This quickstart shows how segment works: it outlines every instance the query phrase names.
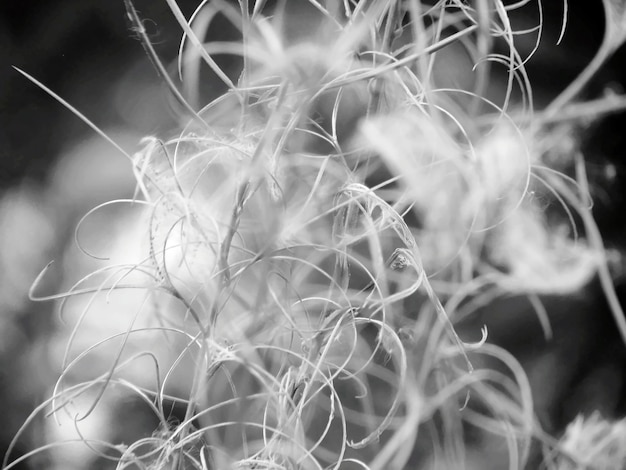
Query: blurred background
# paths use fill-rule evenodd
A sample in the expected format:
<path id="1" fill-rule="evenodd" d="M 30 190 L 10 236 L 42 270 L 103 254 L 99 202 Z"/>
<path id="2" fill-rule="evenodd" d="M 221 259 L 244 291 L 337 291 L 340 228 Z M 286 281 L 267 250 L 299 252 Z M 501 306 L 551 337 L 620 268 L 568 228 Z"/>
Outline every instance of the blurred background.
<path id="1" fill-rule="evenodd" d="M 28 290 L 43 267 L 52 259 L 59 261 L 38 288 L 40 292 L 55 293 L 68 282 L 63 266 L 73 249 L 73 230 L 78 219 L 96 204 L 115 198 L 132 196 L 134 184 L 128 161 L 68 110 L 11 67 L 19 67 L 61 96 L 132 153 L 145 135 L 167 136 L 180 124 L 175 104 L 129 25 L 123 0 L 7 0 L 0 2 L 0 401 L 3 405 L 3 424 L 0 428 L 1 455 L 29 413 L 47 397 L 59 371 L 50 344 L 61 326 L 53 303 L 34 303 L 28 300 Z M 491 311 L 512 307 L 499 305 L 483 313 L 480 321 L 488 323 L 493 339 L 511 350 L 528 365 L 545 356 L 548 349 L 560 351 L 533 379 L 543 384 L 546 394 L 538 401 L 556 433 L 581 409 L 599 407 L 612 417 L 624 413 L 625 355 L 599 288 L 592 286 L 574 298 L 547 298 L 548 313 L 555 321 L 555 342 L 549 346 L 540 341 L 529 303 L 509 300 L 518 312 L 516 324 L 495 321 Z M 527 65 L 539 109 L 575 78 L 591 59 L 603 39 L 604 19 L 601 1 L 569 0 L 568 27 L 562 44 L 556 47 L 563 11 L 562 2 L 544 2 L 544 35 L 538 53 Z M 597 187 L 595 213 L 609 247 L 622 251 L 626 244 L 625 233 L 626 115 L 617 113 L 591 123 L 580 123 L 580 139 L 588 161 L 588 170 Z M 136 0 L 135 4 L 159 55 L 167 65 L 174 62 L 182 33 L 164 1 Z M 619 50 L 584 92 L 587 99 L 609 93 L 623 93 L 626 82 L 626 51 Z M 217 21 L 208 35 L 225 39 L 236 38 L 236 33 L 226 21 Z M 225 91 L 218 81 L 206 81 L 202 88 L 202 100 L 210 100 Z M 13 457 L 27 451 L 45 437 L 29 434 L 19 441 Z M 537 23 L 536 9 L 528 8 L 514 20 L 520 25 Z M 178 0 L 187 18 L 197 5 L 197 0 Z M 577 391 L 579 398 L 575 402 L 563 400 Z M 222 63 L 233 74 L 238 64 Z M 563 315 L 577 305 L 576 317 Z M 520 43 L 520 48 L 531 48 L 532 44 Z"/>

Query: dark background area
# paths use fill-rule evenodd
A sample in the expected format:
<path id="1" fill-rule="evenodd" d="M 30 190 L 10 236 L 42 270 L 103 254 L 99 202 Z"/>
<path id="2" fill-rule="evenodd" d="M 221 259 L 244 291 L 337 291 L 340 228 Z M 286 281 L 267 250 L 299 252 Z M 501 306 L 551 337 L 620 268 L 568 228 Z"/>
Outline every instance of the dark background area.
<path id="1" fill-rule="evenodd" d="M 145 134 L 165 132 L 176 124 L 176 114 L 168 100 L 166 90 L 149 60 L 128 19 L 123 1 L 98 0 L 10 1 L 0 3 L 0 167 L 0 188 L 17 183 L 25 177 L 41 180 L 62 149 L 93 132 L 70 112 L 11 67 L 18 67 L 37 79 L 68 101 L 101 128 L 112 126 L 127 126 Z M 152 2 L 137 0 L 135 4 L 155 48 L 166 64 L 170 64 L 176 55 L 182 33 L 165 1 Z M 124 97 L 131 109 L 120 106 L 119 88 L 122 79 L 137 87 L 160 89 L 153 96 L 150 113 L 143 113 L 140 120 L 133 120 L 132 104 L 139 108 L 147 103 L 132 103 L 132 95 Z M 209 34 L 222 37 L 233 36 L 232 27 L 218 18 Z M 181 0 L 178 4 L 188 17 L 197 5 L 196 0 Z M 213 82 L 205 92 L 207 96 L 217 96 L 225 88 Z"/>

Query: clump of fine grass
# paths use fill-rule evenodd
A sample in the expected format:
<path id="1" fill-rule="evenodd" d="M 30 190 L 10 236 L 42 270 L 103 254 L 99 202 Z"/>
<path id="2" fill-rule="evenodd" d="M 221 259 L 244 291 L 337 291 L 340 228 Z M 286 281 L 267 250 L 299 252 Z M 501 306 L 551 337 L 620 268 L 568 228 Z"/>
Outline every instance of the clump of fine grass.
<path id="1" fill-rule="evenodd" d="M 591 416 L 585 417 L 579 415 L 573 422 L 569 424 L 561 441 L 560 451 L 561 455 L 551 456 L 547 459 L 549 463 L 548 468 L 559 470 L 564 470 L 578 468 L 601 468 L 609 470 L 623 468 L 626 463 L 626 455 L 624 451 L 626 440 L 626 424 L 625 420 L 613 421 L 602 418 L 598 412 L 594 412 Z"/>
<path id="2" fill-rule="evenodd" d="M 167 0 L 183 31 L 178 69 L 184 83 L 197 84 L 202 61 L 230 90 L 201 109 L 193 109 L 172 78 L 165 78 L 190 117 L 179 134 L 167 139 L 148 137 L 131 159 L 138 184 L 134 199 L 107 202 L 88 214 L 80 225 L 111 205 L 126 205 L 132 215 L 119 235 L 119 246 L 137 245 L 132 259 L 111 260 L 82 248 L 103 265 L 65 293 L 41 298 L 61 300 L 61 311 L 76 318 L 53 397 L 36 410 L 72 424 L 83 447 L 121 469 L 210 468 L 459 468 L 493 445 L 503 450 L 495 458 L 501 468 L 522 468 L 528 457 L 531 437 L 538 433 L 526 377 L 516 361 L 499 348 L 482 343 L 471 345 L 461 342 L 453 327 L 455 308 L 488 285 L 500 289 L 568 291 L 588 281 L 601 261 L 598 250 L 564 230 L 554 232 L 536 205 L 541 196 L 584 211 L 586 188 L 542 165 L 545 149 L 535 145 L 536 123 L 530 123 L 532 95 L 508 18 L 511 7 L 499 2 L 437 2 L 433 5 L 396 1 L 301 3 L 315 13 L 319 35 L 299 41 L 286 38 L 283 29 L 291 11 L 283 5 L 270 13 L 261 2 L 203 2 L 188 20 L 173 0 Z M 152 436 L 121 445 L 83 435 L 81 426 L 121 396 L 139 397 L 160 423 Z M 452 60 L 464 49 L 476 68 L 474 81 L 464 90 L 439 86 L 438 61 Z M 216 17 L 233 23 L 241 32 L 241 42 L 205 44 L 202 37 Z M 500 104 L 483 97 L 490 65 L 505 67 L 510 75 Z M 214 61 L 217 54 L 236 54 L 244 63 L 239 79 L 227 76 Z M 135 7 L 127 0 L 128 15 L 164 77 L 169 76 L 150 45 Z M 125 327 L 87 335 L 107 310 L 116 310 Z M 517 78 L 528 114 L 518 122 L 507 113 Z M 495 358 L 510 372 L 474 368 L 467 353 Z M 167 410 L 173 402 L 185 406 L 184 418 L 174 424 Z M 491 52 L 496 41 L 509 47 L 507 56 Z M 53 443 L 33 454 L 64 445 Z"/>

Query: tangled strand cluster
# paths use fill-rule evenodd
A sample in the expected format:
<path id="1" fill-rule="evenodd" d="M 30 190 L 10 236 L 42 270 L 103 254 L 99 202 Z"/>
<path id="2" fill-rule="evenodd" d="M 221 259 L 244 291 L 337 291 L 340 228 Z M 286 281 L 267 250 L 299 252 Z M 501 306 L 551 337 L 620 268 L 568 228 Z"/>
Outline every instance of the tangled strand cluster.
<path id="1" fill-rule="evenodd" d="M 203 61 L 230 90 L 200 110 L 194 109 L 169 77 L 172 93 L 193 118 L 177 137 L 167 140 L 148 137 L 132 160 L 138 189 L 134 199 L 105 204 L 125 204 L 140 213 L 133 221 L 141 252 L 137 262 L 107 265 L 82 280 L 62 297 L 63 307 L 85 298 L 67 349 L 64 370 L 51 400 L 38 409 L 67 414 L 78 428 L 112 389 L 122 389 L 143 399 L 162 424 L 152 436 L 124 446 L 83 440 L 98 454 L 117 463 L 117 469 L 248 469 L 413 468 L 419 465 L 454 469 L 468 460 L 467 426 L 503 443 L 509 468 L 520 468 L 526 460 L 535 426 L 528 384 L 516 361 L 493 345 L 461 342 L 450 318 L 456 306 L 489 283 L 536 281 L 540 268 L 523 255 L 541 247 L 549 257 L 571 252 L 572 239 L 547 235 L 545 221 L 534 205 L 535 190 L 557 195 L 556 187 L 576 201 L 584 192 L 574 183 L 538 166 L 543 149 L 529 147 L 527 135 L 533 132 L 531 91 L 507 15 L 528 2 L 507 6 L 501 1 L 477 1 L 474 8 L 461 1 L 440 1 L 428 6 L 415 1 L 306 2 L 317 23 L 314 39 L 289 39 L 282 31 L 291 10 L 279 7 L 270 18 L 264 14 L 264 2 L 241 0 L 239 9 L 224 1 L 203 2 L 188 21 L 173 0 L 166 0 L 183 28 L 179 72 L 187 90 L 195 90 Z M 94 304 L 122 295 L 128 328 L 90 345 L 80 345 L 81 331 Z M 458 58 L 459 48 L 469 57 L 475 79 L 467 89 L 442 88 L 437 81 L 439 64 Z M 242 41 L 203 43 L 204 34 L 216 18 L 233 23 L 241 32 Z M 565 267 L 580 268 L 563 290 L 588 278 L 595 268 L 593 251 L 577 250 Z M 485 97 L 491 66 L 504 67 L 503 103 L 500 107 Z M 215 55 L 234 54 L 244 64 L 239 79 L 234 81 L 217 66 Z M 527 128 L 518 127 L 506 112 L 514 93 L 520 94 Z M 474 368 L 469 354 L 496 357 L 509 372 Z M 136 9 L 127 0 L 128 14 L 149 53 L 154 54 Z M 174 402 L 186 406 L 185 418 L 176 424 L 168 420 L 167 405 Z M 86 360 L 101 357 L 102 373 L 84 380 Z M 523 226 L 532 249 L 511 238 Z M 81 396 L 91 397 L 85 411 L 74 404 Z M 506 54 L 492 52 L 495 43 L 509 47 Z"/>

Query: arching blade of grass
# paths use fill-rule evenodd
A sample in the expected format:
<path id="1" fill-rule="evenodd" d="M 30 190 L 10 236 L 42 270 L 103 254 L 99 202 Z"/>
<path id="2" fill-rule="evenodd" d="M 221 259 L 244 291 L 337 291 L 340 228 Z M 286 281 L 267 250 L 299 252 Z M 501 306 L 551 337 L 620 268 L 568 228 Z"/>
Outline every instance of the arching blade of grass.
<path id="1" fill-rule="evenodd" d="M 544 112 L 545 118 L 549 120 L 555 117 L 563 109 L 565 105 L 570 104 L 582 92 L 584 88 L 603 66 L 608 61 L 618 48 L 622 46 L 626 40 L 626 2 L 623 0 L 603 0 L 604 11 L 605 15 L 605 29 L 603 39 L 599 49 L 593 59 L 570 85 L 557 96 L 548 106 Z"/>

